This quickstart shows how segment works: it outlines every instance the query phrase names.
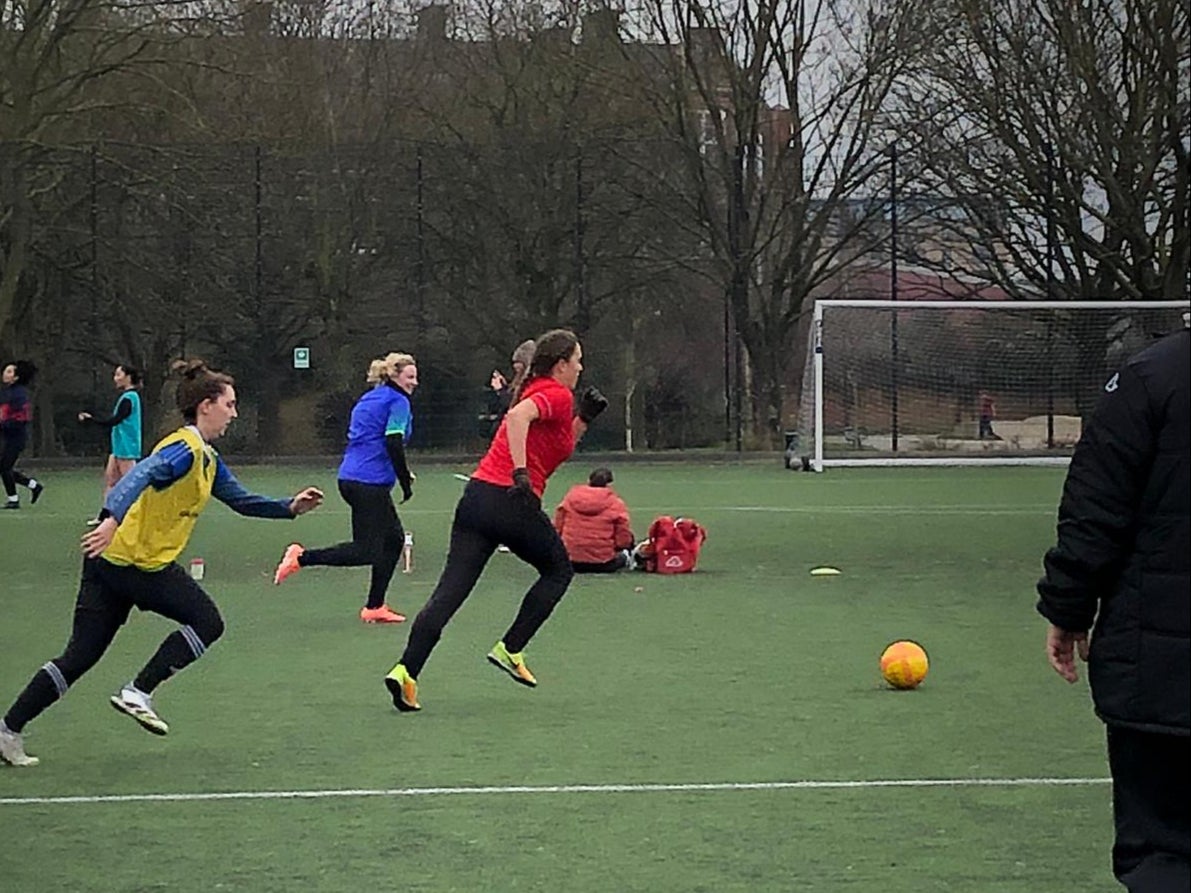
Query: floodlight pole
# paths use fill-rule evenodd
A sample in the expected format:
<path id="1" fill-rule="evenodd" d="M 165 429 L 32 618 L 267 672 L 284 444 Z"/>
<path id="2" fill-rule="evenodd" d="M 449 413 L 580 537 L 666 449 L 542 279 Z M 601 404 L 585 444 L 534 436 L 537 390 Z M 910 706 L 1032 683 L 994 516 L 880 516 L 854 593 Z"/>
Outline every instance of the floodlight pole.
<path id="1" fill-rule="evenodd" d="M 419 141 L 416 148 L 415 186 L 416 190 L 416 241 L 417 253 L 416 266 L 417 322 L 419 339 L 425 332 L 425 301 L 426 277 L 424 222 L 424 178 L 422 145 Z"/>
<path id="2" fill-rule="evenodd" d="M 1048 142 L 1044 144 L 1046 193 L 1046 301 L 1054 301 L 1056 247 L 1055 192 L 1055 162 L 1053 145 Z M 1054 316 L 1053 310 L 1048 317 L 1047 336 L 1047 446 L 1051 450 L 1055 447 L 1054 425 L 1055 408 L 1054 403 L 1054 364 L 1053 360 Z"/>
<path id="3" fill-rule="evenodd" d="M 258 143 L 254 150 L 254 287 L 256 303 L 256 310 L 258 322 L 265 318 L 263 304 L 263 224 L 262 201 L 262 148 Z M 260 337 L 264 337 L 258 326 L 258 333 Z"/>
<path id="4" fill-rule="evenodd" d="M 898 301 L 898 227 L 897 204 L 897 152 L 896 143 L 889 146 L 890 172 L 890 297 L 891 301 Z M 895 308 L 891 315 L 891 450 L 897 453 L 899 440 L 899 375 L 898 371 L 899 353 L 898 312 Z"/>
<path id="5" fill-rule="evenodd" d="M 98 273 L 97 266 L 98 244 L 97 153 L 97 147 L 92 143 L 89 154 L 89 175 L 90 183 L 89 206 L 90 248 L 90 317 L 91 333 L 99 332 L 98 315 Z M 93 397 L 98 394 L 98 369 L 96 358 L 91 359 L 91 389 Z"/>
<path id="6" fill-rule="evenodd" d="M 576 144 L 575 151 L 575 166 L 574 170 L 575 186 L 574 257 L 574 269 L 576 308 L 576 328 L 581 336 L 585 334 L 590 324 L 585 277 L 584 248 L 585 233 L 584 208 L 585 197 L 583 175 L 583 160 L 582 147 Z"/>
<path id="7" fill-rule="evenodd" d="M 726 445 L 731 442 L 731 376 L 730 327 L 730 291 L 725 288 L 723 304 L 723 376 L 724 398 L 724 441 Z"/>
<path id="8" fill-rule="evenodd" d="M 733 311 L 748 301 L 748 282 L 744 264 L 744 244 L 746 221 L 744 186 L 745 147 L 738 139 L 734 152 L 732 199 L 729 214 L 729 237 L 732 260 L 732 281 L 729 293 L 725 297 L 724 339 L 725 379 L 725 402 L 726 438 L 731 443 L 734 435 L 734 447 L 737 452 L 742 451 L 742 414 L 743 410 L 741 388 L 743 375 L 740 333 L 731 324 Z M 732 426 L 733 414 L 735 423 L 734 430 Z"/>

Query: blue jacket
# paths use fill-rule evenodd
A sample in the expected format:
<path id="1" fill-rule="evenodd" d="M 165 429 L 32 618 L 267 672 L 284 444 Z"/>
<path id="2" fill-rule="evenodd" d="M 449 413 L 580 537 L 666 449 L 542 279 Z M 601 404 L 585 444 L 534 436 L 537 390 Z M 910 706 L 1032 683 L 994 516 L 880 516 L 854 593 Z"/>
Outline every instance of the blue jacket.
<path id="1" fill-rule="evenodd" d="M 408 396 L 394 384 L 384 383 L 365 393 L 353 407 L 348 432 L 348 441 L 339 469 L 338 478 L 345 481 L 392 486 L 397 481 L 397 472 L 386 446 L 386 436 L 398 434 L 407 442 L 412 431 L 412 411 Z"/>

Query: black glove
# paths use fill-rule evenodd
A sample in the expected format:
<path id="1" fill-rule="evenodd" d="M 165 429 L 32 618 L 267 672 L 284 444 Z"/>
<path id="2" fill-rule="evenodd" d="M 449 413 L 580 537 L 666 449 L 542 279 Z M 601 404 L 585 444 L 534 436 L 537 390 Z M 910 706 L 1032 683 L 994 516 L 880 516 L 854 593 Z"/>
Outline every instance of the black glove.
<path id="1" fill-rule="evenodd" d="M 515 499 L 534 504 L 538 504 L 538 498 L 533 490 L 528 470 L 524 467 L 519 467 L 514 469 L 512 476 L 513 483 L 508 491 Z"/>
<path id="2" fill-rule="evenodd" d="M 411 499 L 413 494 L 412 483 L 412 476 L 403 476 L 399 478 L 399 483 L 402 493 L 402 504 Z"/>
<path id="3" fill-rule="evenodd" d="M 607 408 L 609 401 L 598 389 L 593 386 L 587 388 L 582 394 L 579 400 L 578 409 L 579 418 L 588 425 Z"/>

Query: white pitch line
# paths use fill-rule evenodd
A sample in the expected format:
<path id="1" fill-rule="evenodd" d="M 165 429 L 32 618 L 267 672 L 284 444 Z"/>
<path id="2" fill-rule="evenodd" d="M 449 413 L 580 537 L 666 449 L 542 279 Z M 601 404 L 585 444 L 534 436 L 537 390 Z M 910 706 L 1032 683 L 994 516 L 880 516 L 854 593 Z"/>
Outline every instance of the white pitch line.
<path id="1" fill-rule="evenodd" d="M 1060 786 L 1086 786 L 1108 784 L 1112 779 L 1087 777 L 1063 778 L 1026 778 L 887 779 L 844 781 L 817 780 L 760 782 L 605 784 L 580 785 L 437 787 L 410 788 L 211 792 L 201 793 L 166 793 L 41 797 L 0 797 L 0 806 L 105 804 L 116 803 L 220 801 L 233 800 L 285 800 L 378 797 L 420 797 L 474 795 L 664 793 L 683 793 L 890 788 L 1033 787 Z"/>
<path id="2" fill-rule="evenodd" d="M 695 509 L 699 511 L 714 511 L 810 514 L 818 515 L 829 514 L 884 514 L 907 515 L 970 515 L 987 516 L 1056 514 L 1055 505 L 1037 506 L 978 506 L 974 505 L 932 506 L 928 505 L 906 506 L 877 505 L 787 506 L 757 506 L 711 506 Z"/>
<path id="3" fill-rule="evenodd" d="M 1037 506 L 923 505 L 773 505 L 683 505 L 683 512 L 692 517 L 700 513 L 730 512 L 737 513 L 770 513 L 808 515 L 950 515 L 993 516 L 1031 516 L 1044 515 L 1057 517 L 1057 503 Z M 410 509 L 403 506 L 400 510 L 402 517 L 450 516 L 454 508 L 434 509 Z M 674 512 L 673 505 L 632 503 L 632 509 L 646 515 Z M 348 517 L 351 511 L 346 509 L 319 509 L 318 517 Z"/>
<path id="4" fill-rule="evenodd" d="M 685 506 L 684 511 L 692 515 L 697 512 L 718 512 L 781 513 L 823 515 L 828 514 L 962 515 L 1017 515 L 1056 514 L 1056 504 L 1036 505 L 1022 505 L 992 506 L 970 505 L 812 505 L 726 505 L 714 504 Z M 431 509 L 406 507 L 401 508 L 401 516 L 445 516 L 453 513 L 453 508 Z M 633 504 L 635 510 L 645 513 L 674 511 L 672 505 Z M 83 524 L 76 513 L 57 513 L 38 512 L 38 518 L 46 519 L 73 518 L 82 530 Z M 345 517 L 351 514 L 349 509 L 323 508 L 318 511 L 318 517 Z"/>

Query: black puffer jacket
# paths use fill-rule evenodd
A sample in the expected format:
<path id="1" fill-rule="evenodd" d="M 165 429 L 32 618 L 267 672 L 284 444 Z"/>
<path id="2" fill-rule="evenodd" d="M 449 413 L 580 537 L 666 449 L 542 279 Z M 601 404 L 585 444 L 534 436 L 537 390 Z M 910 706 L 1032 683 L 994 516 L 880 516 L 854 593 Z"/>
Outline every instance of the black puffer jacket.
<path id="1" fill-rule="evenodd" d="M 1182 735 L 1191 735 L 1191 368 L 1191 333 L 1185 330 L 1165 338 L 1130 359 L 1110 381 L 1075 450 L 1059 506 L 1058 543 L 1044 557 L 1045 576 L 1038 583 L 1038 610 L 1056 626 L 1073 632 L 1092 628 L 1089 675 L 1096 711 L 1103 721 L 1148 731 Z"/>

